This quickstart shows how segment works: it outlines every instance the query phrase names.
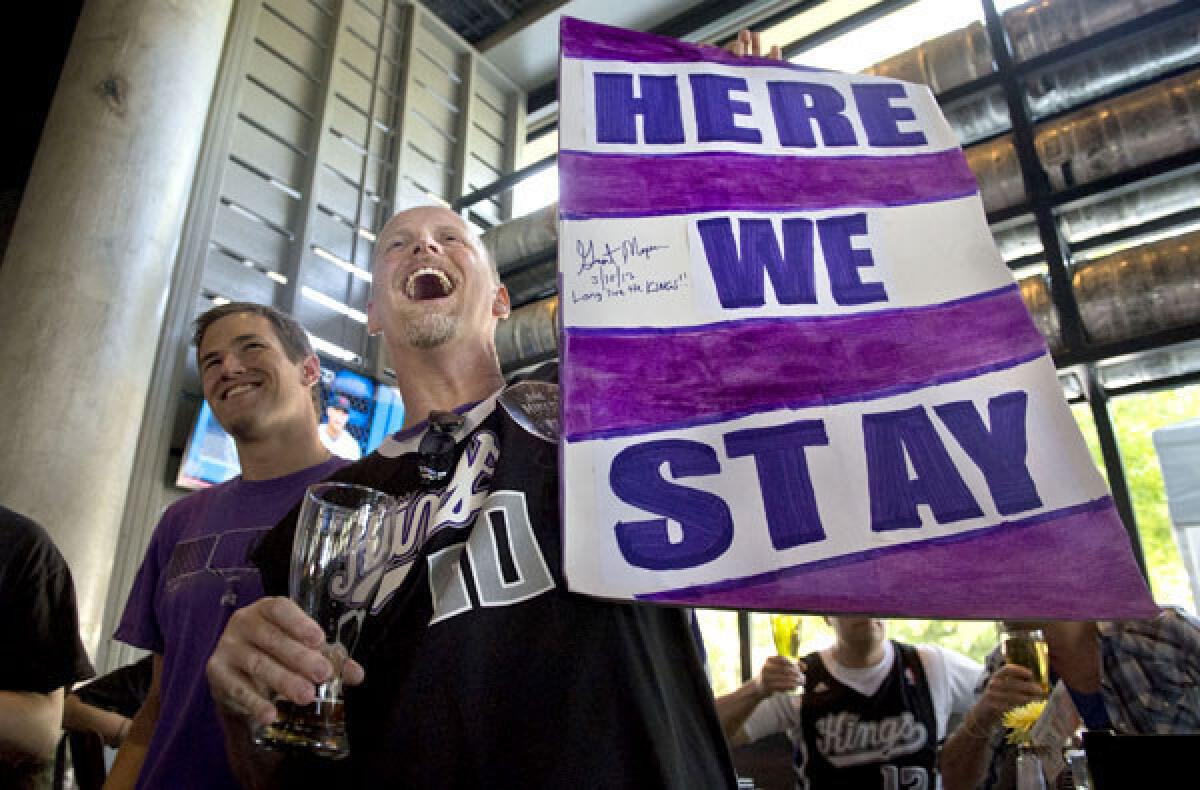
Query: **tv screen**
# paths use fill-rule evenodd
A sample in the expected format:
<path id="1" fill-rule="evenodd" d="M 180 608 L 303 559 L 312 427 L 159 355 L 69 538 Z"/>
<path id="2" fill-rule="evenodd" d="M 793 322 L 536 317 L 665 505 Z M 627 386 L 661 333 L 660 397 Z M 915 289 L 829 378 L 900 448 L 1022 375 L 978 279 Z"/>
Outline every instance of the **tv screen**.
<path id="1" fill-rule="evenodd" d="M 402 400 L 396 390 L 355 372 L 322 361 L 322 405 L 319 431 L 325 444 L 336 454 L 352 460 L 360 454 L 365 455 L 377 448 L 386 437 L 399 430 L 403 423 L 404 411 Z M 185 489 L 201 489 L 230 479 L 241 473 L 235 443 L 217 421 L 207 402 L 202 402 L 201 409 L 190 432 L 175 483 Z"/>

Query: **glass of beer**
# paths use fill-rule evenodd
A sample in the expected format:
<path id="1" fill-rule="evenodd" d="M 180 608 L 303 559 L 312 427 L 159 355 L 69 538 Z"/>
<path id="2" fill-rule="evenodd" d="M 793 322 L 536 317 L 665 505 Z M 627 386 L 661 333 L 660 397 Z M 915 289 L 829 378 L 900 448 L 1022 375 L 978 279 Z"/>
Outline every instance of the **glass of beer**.
<path id="1" fill-rule="evenodd" d="M 324 654 L 335 668 L 330 680 L 316 686 L 316 699 L 308 705 L 297 705 L 283 698 L 274 701 L 280 716 L 277 721 L 258 730 L 254 739 L 259 746 L 280 749 L 301 749 L 336 760 L 349 755 L 345 724 L 341 674 L 344 663 L 352 652 L 381 577 L 384 560 L 389 549 L 388 526 L 397 509 L 394 498 L 368 487 L 343 483 L 320 483 L 307 488 L 296 526 L 290 566 L 289 591 L 291 599 L 325 630 Z"/>
<path id="2" fill-rule="evenodd" d="M 786 614 L 771 614 L 770 619 L 773 639 L 778 655 L 794 660 L 798 659 L 801 630 L 801 616 Z"/>
<path id="3" fill-rule="evenodd" d="M 1041 630 L 1029 624 L 1013 623 L 1000 623 L 1001 647 L 1006 663 L 1020 665 L 1030 670 L 1034 677 L 1034 681 L 1041 685 L 1044 694 L 1049 694 L 1048 647 Z"/>

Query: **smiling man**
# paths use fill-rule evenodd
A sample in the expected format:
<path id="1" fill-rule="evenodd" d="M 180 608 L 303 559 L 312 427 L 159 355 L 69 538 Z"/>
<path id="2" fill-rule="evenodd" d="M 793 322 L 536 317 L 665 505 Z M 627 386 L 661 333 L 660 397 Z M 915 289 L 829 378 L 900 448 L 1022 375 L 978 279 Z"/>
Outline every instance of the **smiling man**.
<path id="1" fill-rule="evenodd" d="M 334 476 L 394 493 L 403 504 L 390 539 L 390 556 L 346 594 L 379 585 L 358 646 L 346 708 L 351 757 L 337 764 L 304 755 L 268 755 L 250 746 L 249 730 L 276 717 L 275 693 L 305 705 L 332 669 L 320 653 L 322 631 L 286 598 L 266 598 L 235 614 L 208 666 L 213 695 L 223 705 L 235 767 L 248 787 L 303 786 L 397 788 L 732 788 L 735 779 L 687 618 L 681 610 L 592 599 L 569 592 L 562 572 L 557 451 L 557 385 L 542 375 L 505 387 L 494 345 L 495 323 L 509 313 L 509 298 L 481 245 L 458 215 L 444 208 L 411 208 L 390 219 L 377 238 L 369 322 L 385 338 L 406 408 L 406 426 L 374 453 Z M 283 594 L 295 518 L 290 517 L 269 534 L 255 555 L 269 593 Z"/>
<path id="2" fill-rule="evenodd" d="M 231 614 L 263 595 L 258 570 L 247 560 L 251 545 L 299 500 L 306 486 L 327 477 L 345 462 L 333 460 L 319 439 L 315 394 L 321 368 L 302 327 L 289 317 L 267 306 L 230 302 L 198 317 L 194 336 L 204 396 L 220 423 L 236 442 L 242 474 L 227 482 L 193 494 L 169 507 L 154 532 L 115 638 L 154 653 L 152 687 L 119 753 L 107 787 L 172 788 L 220 788 L 237 786 L 225 756 L 221 730 L 202 668 Z"/>

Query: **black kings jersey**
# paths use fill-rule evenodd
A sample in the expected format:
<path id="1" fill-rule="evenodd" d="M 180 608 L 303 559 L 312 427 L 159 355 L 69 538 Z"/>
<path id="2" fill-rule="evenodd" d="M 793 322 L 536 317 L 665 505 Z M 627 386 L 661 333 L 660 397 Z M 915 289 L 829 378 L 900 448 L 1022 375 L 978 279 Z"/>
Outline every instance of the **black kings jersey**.
<path id="1" fill-rule="evenodd" d="M 393 527 L 392 546 L 355 654 L 366 670 L 366 683 L 347 692 L 347 718 L 351 755 L 333 786 L 385 788 L 675 788 L 691 790 L 734 786 L 734 772 L 685 614 L 677 609 L 597 600 L 568 592 L 562 575 L 557 446 L 553 436 L 541 436 L 535 408 L 520 413 L 492 398 L 462 412 L 467 422 L 457 435 L 457 464 L 449 483 L 431 492 L 419 492 L 415 454 L 425 426 L 393 436 L 378 451 L 331 478 L 360 483 L 404 497 L 404 514 Z M 272 531 L 256 554 L 268 592 L 284 595 L 294 514 Z M 543 414 L 557 409 L 557 387 L 546 382 L 525 382 L 523 404 L 541 404 Z"/>
<path id="2" fill-rule="evenodd" d="M 806 657 L 807 671 L 801 711 L 801 735 L 796 753 L 797 784 L 800 789 L 845 788 L 856 790 L 933 790 L 936 786 L 937 730 L 930 690 L 920 658 L 913 647 L 893 641 L 894 659 L 885 679 L 875 695 L 868 697 L 838 681 L 825 666 L 818 652 Z"/>

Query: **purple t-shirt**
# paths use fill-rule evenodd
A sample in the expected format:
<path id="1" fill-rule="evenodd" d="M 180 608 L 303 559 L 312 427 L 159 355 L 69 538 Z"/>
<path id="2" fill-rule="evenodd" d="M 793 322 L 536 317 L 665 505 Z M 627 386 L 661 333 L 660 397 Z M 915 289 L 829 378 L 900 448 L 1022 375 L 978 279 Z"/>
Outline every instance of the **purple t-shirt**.
<path id="1" fill-rule="evenodd" d="M 158 722 L 137 783 L 137 788 L 238 788 L 227 760 L 221 727 L 205 676 L 205 665 L 233 611 L 255 601 L 264 594 L 258 572 L 247 557 L 258 538 L 298 504 L 306 486 L 321 481 L 348 462 L 335 458 L 284 477 L 263 481 L 245 481 L 240 477 L 185 497 L 168 508 L 154 532 L 131 591 L 115 639 L 163 655 Z"/>

